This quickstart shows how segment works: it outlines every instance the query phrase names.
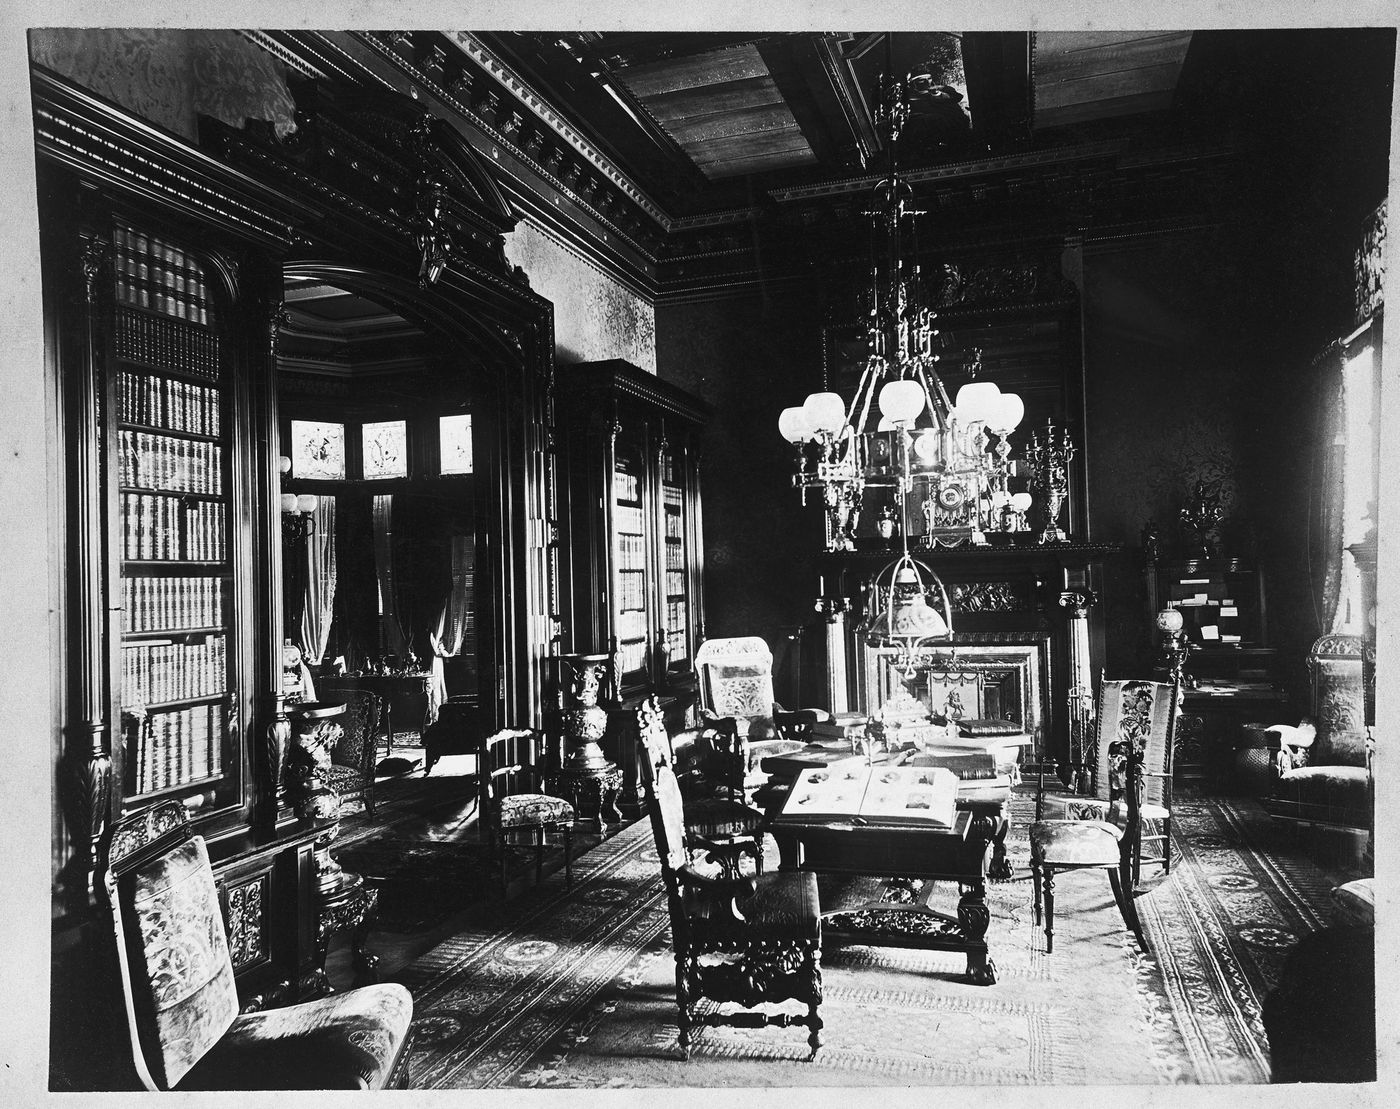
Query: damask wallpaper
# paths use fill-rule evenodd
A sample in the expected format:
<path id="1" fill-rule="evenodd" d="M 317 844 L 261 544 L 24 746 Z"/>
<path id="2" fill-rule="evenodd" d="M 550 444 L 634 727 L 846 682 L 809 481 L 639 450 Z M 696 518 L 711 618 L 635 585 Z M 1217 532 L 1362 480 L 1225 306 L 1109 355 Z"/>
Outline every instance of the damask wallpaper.
<path id="1" fill-rule="evenodd" d="M 523 220 L 505 239 L 505 252 L 509 261 L 525 270 L 534 291 L 554 303 L 556 360 L 562 364 L 619 357 L 651 372 L 657 372 L 655 307 L 557 242 L 535 226 Z"/>
<path id="2" fill-rule="evenodd" d="M 139 115 L 191 141 L 196 140 L 197 118 L 200 113 L 239 127 L 249 118 L 272 121 L 279 135 L 294 130 L 294 108 L 281 63 L 230 30 L 98 28 L 43 28 L 30 31 L 30 58 Z"/>

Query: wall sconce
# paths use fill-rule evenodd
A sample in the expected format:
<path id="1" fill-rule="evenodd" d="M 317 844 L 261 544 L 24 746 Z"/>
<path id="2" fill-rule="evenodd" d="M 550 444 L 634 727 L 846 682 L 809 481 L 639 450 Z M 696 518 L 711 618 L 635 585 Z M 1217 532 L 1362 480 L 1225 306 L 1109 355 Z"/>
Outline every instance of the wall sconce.
<path id="1" fill-rule="evenodd" d="M 313 516 L 318 504 L 318 498 L 311 494 L 296 494 L 285 492 L 280 497 L 284 541 L 301 541 L 315 529 Z M 279 459 L 279 468 L 284 481 L 292 466 L 290 458 L 283 456 Z"/>

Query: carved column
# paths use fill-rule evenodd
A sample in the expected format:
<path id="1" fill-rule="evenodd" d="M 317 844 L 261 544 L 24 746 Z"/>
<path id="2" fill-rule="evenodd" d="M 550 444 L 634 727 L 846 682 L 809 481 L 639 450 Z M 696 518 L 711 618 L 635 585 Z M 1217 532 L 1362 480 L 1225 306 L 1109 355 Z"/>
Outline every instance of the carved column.
<path id="1" fill-rule="evenodd" d="M 98 354 L 103 296 L 98 285 L 109 278 L 110 243 L 94 235 L 85 241 L 82 253 L 85 305 L 84 368 L 77 380 L 73 425 L 74 558 L 79 617 L 76 627 L 75 657 L 80 701 L 78 717 L 70 732 L 69 767 L 74 779 L 74 842 L 81 854 L 85 879 L 73 891 L 75 901 L 91 905 L 99 847 L 111 813 L 111 777 L 108 658 L 103 648 L 108 599 L 104 589 L 106 546 L 104 499 L 106 487 L 102 424 L 106 374 Z"/>
<path id="2" fill-rule="evenodd" d="M 260 742 L 263 770 L 257 781 L 255 802 L 258 821 L 266 827 L 274 827 L 288 804 L 282 774 L 292 734 L 281 677 L 282 671 L 280 646 L 283 641 L 282 557 L 280 503 L 277 493 L 280 476 L 269 477 L 265 471 L 262 475 L 266 496 L 262 511 L 266 540 L 264 555 L 265 579 L 259 584 L 266 594 L 264 598 L 268 645 L 274 649 L 270 665 L 271 688 L 265 697 L 267 718 L 257 733 Z M 265 394 L 255 398 L 254 409 L 264 408 L 268 431 L 277 427 L 275 380 L 280 331 L 290 318 L 280 297 L 267 306 L 267 363 L 262 384 Z M 278 475 L 277 458 L 258 459 L 264 469 Z"/>
<path id="3" fill-rule="evenodd" d="M 1092 739 L 1095 713 L 1092 667 L 1090 657 L 1088 616 L 1090 608 L 1097 603 L 1097 596 L 1091 588 L 1066 589 L 1060 593 L 1059 603 L 1067 609 L 1068 629 L 1068 688 L 1067 692 L 1069 731 L 1069 783 L 1077 792 L 1086 793 L 1091 790 L 1090 771 L 1091 752 L 1087 749 Z"/>

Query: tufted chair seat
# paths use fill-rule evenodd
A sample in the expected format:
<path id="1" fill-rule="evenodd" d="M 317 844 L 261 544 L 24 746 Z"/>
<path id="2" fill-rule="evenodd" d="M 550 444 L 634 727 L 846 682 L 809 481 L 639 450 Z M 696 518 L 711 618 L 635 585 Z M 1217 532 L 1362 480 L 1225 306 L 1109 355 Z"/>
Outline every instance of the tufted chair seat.
<path id="1" fill-rule="evenodd" d="M 553 823 L 573 822 L 575 815 L 573 805 L 565 799 L 537 793 L 521 793 L 500 798 L 496 806 L 496 817 L 502 829 Z"/>

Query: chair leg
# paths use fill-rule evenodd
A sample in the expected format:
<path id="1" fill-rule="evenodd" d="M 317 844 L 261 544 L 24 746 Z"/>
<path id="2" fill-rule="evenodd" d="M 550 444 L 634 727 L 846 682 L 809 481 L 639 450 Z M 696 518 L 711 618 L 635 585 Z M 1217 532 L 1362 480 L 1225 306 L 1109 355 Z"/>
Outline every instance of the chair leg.
<path id="1" fill-rule="evenodd" d="M 1046 954 L 1049 955 L 1053 949 L 1054 876 L 1054 867 L 1046 865 L 1043 883 L 1044 910 L 1046 945 Z"/>
<path id="2" fill-rule="evenodd" d="M 562 825 L 565 860 L 566 889 L 572 889 L 572 824 L 566 823 Z"/>
<path id="3" fill-rule="evenodd" d="M 371 776 L 370 783 L 363 792 L 363 801 L 368 820 L 373 821 L 376 819 L 375 814 L 375 805 L 373 784 L 373 780 Z"/>
<path id="4" fill-rule="evenodd" d="M 1114 895 L 1126 924 L 1133 933 L 1144 953 L 1149 950 L 1135 906 L 1133 890 L 1127 886 L 1119 870 L 1110 868 L 1108 874 Z"/>
<path id="5" fill-rule="evenodd" d="M 675 953 L 676 977 L 676 987 L 678 1010 L 678 1045 L 683 1059 L 689 1059 L 690 1025 L 689 1000 L 686 971 L 686 957 L 680 950 Z"/>
<path id="6" fill-rule="evenodd" d="M 542 880 L 542 874 L 545 845 L 545 829 L 543 825 L 539 825 L 535 829 L 536 849 L 535 856 L 535 884 L 539 885 Z"/>
<path id="7" fill-rule="evenodd" d="M 815 1058 L 821 1045 L 821 1031 L 823 1023 L 819 1015 L 819 1008 L 822 998 L 822 986 L 819 944 L 813 943 L 809 950 L 809 959 L 811 976 L 808 1011 L 808 1023 L 809 1031 L 808 1042 L 811 1049 L 809 1061 Z"/>
<path id="8" fill-rule="evenodd" d="M 1171 870 L 1171 819 L 1169 815 L 1163 820 L 1163 858 L 1164 874 L 1169 875 Z"/>
<path id="9" fill-rule="evenodd" d="M 1041 866 L 1038 858 L 1032 855 L 1031 862 L 1033 889 L 1033 922 L 1035 926 L 1040 927 L 1042 920 L 1042 908 L 1041 904 L 1042 886 Z"/>

